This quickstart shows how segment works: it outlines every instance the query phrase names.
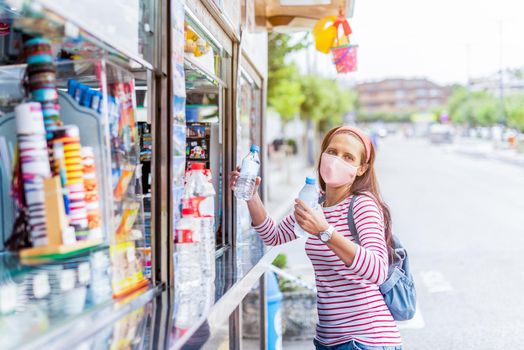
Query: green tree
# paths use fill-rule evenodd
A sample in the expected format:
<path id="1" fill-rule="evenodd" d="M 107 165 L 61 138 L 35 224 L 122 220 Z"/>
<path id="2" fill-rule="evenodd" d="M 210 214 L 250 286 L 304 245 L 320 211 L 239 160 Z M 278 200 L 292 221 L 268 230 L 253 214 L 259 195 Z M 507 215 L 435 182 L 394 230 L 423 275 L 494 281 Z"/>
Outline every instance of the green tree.
<path id="1" fill-rule="evenodd" d="M 501 113 L 501 105 L 499 100 L 490 93 L 483 91 L 468 92 L 466 88 L 458 86 L 454 88 L 448 103 L 448 109 L 451 119 L 455 123 L 473 126 L 481 125 L 484 126 L 496 124 L 500 119 Z"/>
<path id="2" fill-rule="evenodd" d="M 343 116 L 349 112 L 355 110 L 356 102 L 356 94 L 351 90 L 340 86 L 336 81 L 312 75 L 306 75 L 301 78 L 302 93 L 304 94 L 305 100 L 300 107 L 300 114 L 303 119 L 310 120 L 318 124 L 321 131 L 324 131 L 335 125 L 341 124 Z"/>
<path id="3" fill-rule="evenodd" d="M 300 110 L 300 106 L 305 98 L 301 91 L 301 87 L 299 81 L 299 75 L 298 70 L 294 64 L 287 62 L 286 58 L 293 52 L 306 48 L 309 44 L 306 36 L 301 39 L 294 42 L 289 35 L 278 33 L 271 33 L 269 37 L 268 44 L 269 55 L 268 60 L 268 104 L 278 112 L 284 121 L 288 121 L 294 117 Z"/>
<path id="4" fill-rule="evenodd" d="M 509 126 L 517 129 L 524 132 L 524 94 L 519 94 L 507 97 L 506 100 L 507 121 Z"/>

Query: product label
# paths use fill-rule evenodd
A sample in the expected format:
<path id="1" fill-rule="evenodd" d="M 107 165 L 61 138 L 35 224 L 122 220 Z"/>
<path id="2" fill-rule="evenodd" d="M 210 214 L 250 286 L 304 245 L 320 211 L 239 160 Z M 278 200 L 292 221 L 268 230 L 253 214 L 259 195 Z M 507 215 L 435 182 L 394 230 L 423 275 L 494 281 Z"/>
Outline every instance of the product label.
<path id="1" fill-rule="evenodd" d="M 38 274 L 33 277 L 33 293 L 36 299 L 40 299 L 46 297 L 50 292 L 50 288 L 49 281 L 47 273 L 42 272 Z"/>
<path id="2" fill-rule="evenodd" d="M 201 202 L 200 200 L 198 211 L 199 216 L 205 217 L 214 216 L 214 206 L 215 202 L 214 201 L 214 197 L 205 197 Z"/>
<path id="3" fill-rule="evenodd" d="M 241 170 L 241 174 L 244 175 L 257 176 L 258 174 L 259 169 L 260 165 L 253 161 L 249 159 L 244 159 L 242 162 Z"/>
<path id="4" fill-rule="evenodd" d="M 192 243 L 194 242 L 193 237 L 193 231 L 188 229 L 177 229 L 176 231 L 177 239 L 177 243 Z"/>
<path id="5" fill-rule="evenodd" d="M 191 198 L 190 203 L 194 211 L 196 217 L 203 217 L 214 216 L 214 197 L 209 196 L 211 197 L 195 197 Z"/>

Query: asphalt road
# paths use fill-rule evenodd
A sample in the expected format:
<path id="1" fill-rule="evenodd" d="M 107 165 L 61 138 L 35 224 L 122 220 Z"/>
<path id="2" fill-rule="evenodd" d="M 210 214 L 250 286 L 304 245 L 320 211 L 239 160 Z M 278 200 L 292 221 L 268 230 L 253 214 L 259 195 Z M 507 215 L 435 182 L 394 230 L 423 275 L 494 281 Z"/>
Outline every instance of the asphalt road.
<path id="1" fill-rule="evenodd" d="M 524 168 L 492 160 L 472 157 L 451 152 L 444 146 L 432 146 L 422 140 L 393 139 L 381 140 L 378 158 L 378 169 L 383 195 L 391 208 L 394 222 L 394 231 L 398 234 L 410 253 L 412 269 L 416 281 L 420 312 L 417 319 L 400 326 L 405 349 L 524 349 Z"/>

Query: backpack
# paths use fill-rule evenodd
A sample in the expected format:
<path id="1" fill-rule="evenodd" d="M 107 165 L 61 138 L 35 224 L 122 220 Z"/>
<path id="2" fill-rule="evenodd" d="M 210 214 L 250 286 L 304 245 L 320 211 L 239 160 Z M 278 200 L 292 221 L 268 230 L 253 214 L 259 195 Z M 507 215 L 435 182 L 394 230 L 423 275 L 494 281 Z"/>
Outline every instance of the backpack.
<path id="1" fill-rule="evenodd" d="M 379 286 L 380 291 L 394 319 L 398 321 L 403 321 L 413 319 L 416 309 L 416 291 L 413 277 L 410 272 L 409 263 L 409 258 L 406 250 L 402 245 L 397 236 L 393 235 L 393 260 L 389 266 L 387 279 Z M 354 204 L 358 195 L 354 195 L 350 203 L 348 214 L 348 223 L 351 234 L 357 244 L 361 244 L 355 224 L 353 216 L 353 210 Z"/>

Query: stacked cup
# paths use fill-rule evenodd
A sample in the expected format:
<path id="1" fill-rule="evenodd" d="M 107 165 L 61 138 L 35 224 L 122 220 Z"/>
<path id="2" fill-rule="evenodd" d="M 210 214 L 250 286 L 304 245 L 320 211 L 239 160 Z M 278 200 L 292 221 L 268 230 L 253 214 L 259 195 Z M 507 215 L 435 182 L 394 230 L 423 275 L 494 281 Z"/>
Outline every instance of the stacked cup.
<path id="1" fill-rule="evenodd" d="M 56 71 L 53 62 L 53 56 L 50 42 L 46 39 L 40 37 L 25 41 L 24 47 L 27 63 L 28 63 L 27 72 L 29 83 L 28 87 L 31 94 L 31 99 L 42 104 L 45 125 L 47 132 L 51 126 L 57 126 L 59 122 L 58 92 L 56 86 Z"/>
<path id="2" fill-rule="evenodd" d="M 29 222 L 31 229 L 31 235 L 34 247 L 47 245 L 48 241 L 47 237 L 45 209 L 44 203 L 45 199 L 44 186 L 44 179 L 52 175 L 51 174 L 42 111 L 40 104 L 35 102 L 19 104 L 15 109 L 17 133 L 19 144 L 19 153 L 26 204 L 29 211 Z"/>
<path id="3" fill-rule="evenodd" d="M 63 153 L 65 166 L 66 180 L 66 186 L 68 191 L 69 203 L 69 218 L 70 224 L 74 227 L 77 240 L 84 240 L 88 238 L 88 222 L 85 195 L 83 167 L 81 157 L 81 152 L 80 135 L 78 127 L 74 125 L 66 125 L 68 126 L 55 127 L 50 130 L 51 136 L 51 142 L 54 148 L 63 148 Z"/>
<path id="4" fill-rule="evenodd" d="M 85 193 L 85 199 L 86 203 L 89 232 L 89 238 L 93 239 L 96 238 L 101 238 L 101 220 L 97 184 L 95 158 L 94 152 L 92 147 L 82 147 L 81 152 Z"/>

